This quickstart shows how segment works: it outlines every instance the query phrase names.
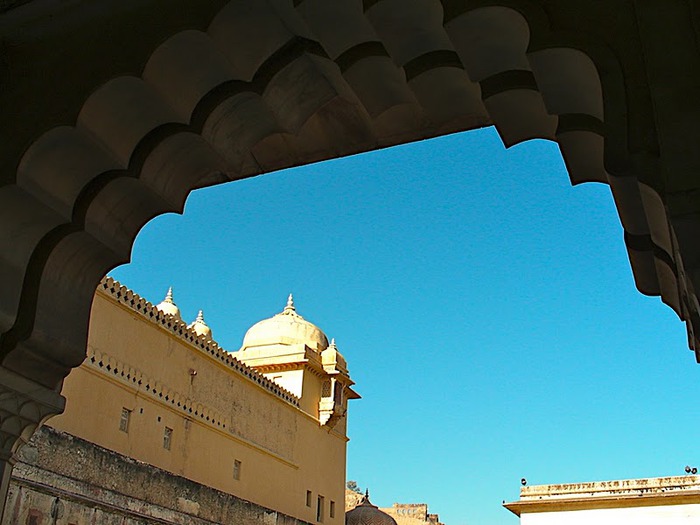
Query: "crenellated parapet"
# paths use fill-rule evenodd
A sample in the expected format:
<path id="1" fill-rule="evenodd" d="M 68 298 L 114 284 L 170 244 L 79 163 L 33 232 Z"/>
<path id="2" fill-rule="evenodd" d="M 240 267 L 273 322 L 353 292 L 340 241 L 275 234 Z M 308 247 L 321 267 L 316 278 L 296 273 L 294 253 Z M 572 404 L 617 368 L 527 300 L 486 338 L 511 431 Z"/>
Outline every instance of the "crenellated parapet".
<path id="1" fill-rule="evenodd" d="M 295 406 L 299 406 L 299 398 L 292 393 L 234 357 L 215 342 L 206 336 L 197 334 L 194 326 L 190 326 L 176 317 L 165 313 L 135 292 L 110 277 L 105 277 L 98 288 L 98 293 L 104 293 L 148 321 L 155 323 L 161 328 L 166 330 L 200 352 L 205 354 L 224 365 L 233 372 L 246 378 L 278 397 Z"/>

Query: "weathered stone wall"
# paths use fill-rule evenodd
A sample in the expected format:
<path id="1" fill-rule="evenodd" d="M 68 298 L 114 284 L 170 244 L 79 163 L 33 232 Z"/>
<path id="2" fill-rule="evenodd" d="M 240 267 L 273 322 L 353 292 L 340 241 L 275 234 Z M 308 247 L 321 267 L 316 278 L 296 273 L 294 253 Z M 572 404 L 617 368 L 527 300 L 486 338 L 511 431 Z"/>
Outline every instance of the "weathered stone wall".
<path id="1" fill-rule="evenodd" d="M 71 435 L 43 426 L 21 451 L 15 468 L 3 525 L 47 525 L 56 523 L 70 525 L 143 525 L 147 524 L 190 525 L 303 525 L 304 522 L 113 452 Z"/>
<path id="2" fill-rule="evenodd" d="M 445 525 L 439 522 L 439 516 L 436 514 L 428 514 L 428 505 L 424 503 L 394 503 L 391 507 L 381 508 L 379 509 L 394 518 L 398 525 Z"/>
<path id="3" fill-rule="evenodd" d="M 345 489 L 345 510 L 346 512 L 356 507 L 360 502 L 363 496 L 362 492 L 356 492 L 351 490 Z"/>

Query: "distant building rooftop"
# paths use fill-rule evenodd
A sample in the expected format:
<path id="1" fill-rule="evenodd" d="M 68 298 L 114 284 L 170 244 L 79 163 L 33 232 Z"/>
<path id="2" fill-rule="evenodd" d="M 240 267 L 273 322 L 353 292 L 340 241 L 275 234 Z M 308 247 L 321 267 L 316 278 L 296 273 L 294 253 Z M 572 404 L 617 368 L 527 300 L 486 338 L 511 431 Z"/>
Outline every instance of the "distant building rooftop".
<path id="1" fill-rule="evenodd" d="M 700 504 L 700 475 L 666 477 L 560 484 L 525 486 L 521 488 L 519 501 L 503 504 L 507 509 L 519 516 L 526 513 L 619 508 L 675 505 Z"/>

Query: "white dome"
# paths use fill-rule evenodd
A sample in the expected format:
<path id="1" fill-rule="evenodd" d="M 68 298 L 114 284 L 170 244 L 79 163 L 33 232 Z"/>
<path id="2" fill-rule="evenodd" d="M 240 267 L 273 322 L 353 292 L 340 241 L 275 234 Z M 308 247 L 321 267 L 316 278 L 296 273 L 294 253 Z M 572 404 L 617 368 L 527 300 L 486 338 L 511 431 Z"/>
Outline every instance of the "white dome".
<path id="1" fill-rule="evenodd" d="M 281 344 L 292 345 L 302 343 L 316 351 L 321 352 L 329 346 L 327 337 L 317 326 L 307 321 L 296 312 L 291 293 L 287 304 L 282 312 L 255 324 L 247 331 L 244 337 L 241 352 L 254 347 Z"/>
<path id="2" fill-rule="evenodd" d="M 181 321 L 181 315 L 179 309 L 173 301 L 173 296 L 172 287 L 170 287 L 167 293 L 165 299 L 161 303 L 156 306 L 156 309 Z"/>
<path id="3" fill-rule="evenodd" d="M 199 336 L 204 336 L 208 339 L 212 340 L 212 332 L 209 326 L 205 322 L 203 316 L 203 311 L 199 309 L 199 312 L 195 320 L 187 327 L 192 330 Z"/>

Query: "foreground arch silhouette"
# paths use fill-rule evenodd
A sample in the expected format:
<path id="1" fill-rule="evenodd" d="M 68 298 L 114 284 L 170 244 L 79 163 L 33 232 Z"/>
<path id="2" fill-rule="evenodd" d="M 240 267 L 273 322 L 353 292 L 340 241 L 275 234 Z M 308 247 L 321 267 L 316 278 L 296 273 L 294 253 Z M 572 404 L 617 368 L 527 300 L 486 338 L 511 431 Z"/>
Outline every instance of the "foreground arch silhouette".
<path id="1" fill-rule="evenodd" d="M 494 124 L 506 147 L 535 137 L 557 141 L 573 184 L 592 181 L 609 184 L 618 210 L 637 288 L 644 294 L 660 296 L 687 325 L 689 346 L 699 360 L 700 309 L 695 288 L 700 285 L 700 155 L 696 146 L 700 72 L 692 2 L 618 2 L 518 0 L 270 0 L 188 2 L 184 0 L 84 0 L 75 2 L 6 0 L 0 6 L 3 135 L 0 146 L 0 432 L 5 485 L 9 479 L 13 452 L 44 419 L 63 410 L 60 388 L 63 378 L 84 359 L 90 306 L 95 287 L 108 270 L 128 261 L 134 238 L 145 223 L 159 214 L 182 210 L 187 195 L 195 189 L 289 167 Z"/>

